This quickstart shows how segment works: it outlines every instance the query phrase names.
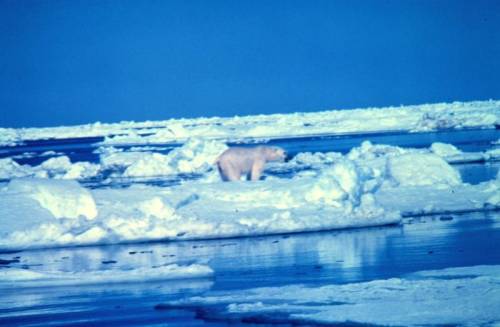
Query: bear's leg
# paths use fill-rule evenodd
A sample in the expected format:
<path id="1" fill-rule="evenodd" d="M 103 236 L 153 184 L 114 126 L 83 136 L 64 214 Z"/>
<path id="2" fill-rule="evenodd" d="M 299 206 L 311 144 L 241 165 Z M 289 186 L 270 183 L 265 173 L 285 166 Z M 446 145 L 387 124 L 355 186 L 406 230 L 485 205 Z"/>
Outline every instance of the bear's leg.
<path id="1" fill-rule="evenodd" d="M 230 165 L 228 164 L 223 163 L 219 163 L 218 166 L 220 175 L 223 181 L 239 181 L 241 177 L 241 173 L 236 169 Z"/>
<path id="2" fill-rule="evenodd" d="M 219 173 L 220 176 L 223 181 L 229 181 L 229 180 L 224 172 L 220 166 L 221 165 L 217 165 Z"/>
<path id="3" fill-rule="evenodd" d="M 241 177 L 241 173 L 237 170 L 233 168 L 229 168 L 224 171 L 226 176 L 229 182 L 230 181 L 239 181 Z"/>
<path id="4" fill-rule="evenodd" d="M 264 168 L 264 163 L 262 162 L 255 162 L 252 167 L 251 172 L 251 176 L 250 180 L 253 181 L 257 181 L 260 179 L 262 172 Z"/>

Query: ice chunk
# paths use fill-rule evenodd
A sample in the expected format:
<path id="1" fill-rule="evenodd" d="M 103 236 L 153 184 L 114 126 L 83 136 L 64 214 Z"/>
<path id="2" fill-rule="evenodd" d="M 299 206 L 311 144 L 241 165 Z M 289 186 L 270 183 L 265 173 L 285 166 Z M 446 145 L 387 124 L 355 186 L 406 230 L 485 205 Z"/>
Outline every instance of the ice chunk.
<path id="1" fill-rule="evenodd" d="M 20 177 L 56 178 L 57 179 L 82 179 L 92 177 L 97 175 L 100 169 L 99 165 L 97 165 L 87 162 L 83 162 L 71 163 L 70 159 L 66 156 L 61 156 L 48 159 L 38 166 L 33 167 L 28 165 L 20 165 L 10 158 L 0 159 L 0 179 L 8 179 Z"/>
<path id="2" fill-rule="evenodd" d="M 32 174 L 31 167 L 27 165 L 20 165 L 11 158 L 4 158 L 0 160 L 0 179 L 9 179 L 17 177 L 24 177 Z"/>
<path id="3" fill-rule="evenodd" d="M 122 158 L 127 159 L 124 165 L 133 160 L 125 171 L 123 175 L 128 177 L 168 175 L 186 173 L 203 173 L 209 171 L 217 158 L 228 147 L 224 143 L 215 141 L 205 141 L 201 139 L 193 138 L 187 141 L 182 147 L 176 148 L 167 154 L 145 152 L 135 155 L 123 153 L 106 156 L 101 159 L 107 166 L 112 162 L 117 165 L 118 159 Z"/>
<path id="4" fill-rule="evenodd" d="M 342 205 L 341 201 L 347 199 L 348 194 L 346 193 L 336 180 L 325 178 L 320 178 L 311 188 L 310 190 L 305 193 L 304 198 L 309 202 L 323 203 L 334 206 L 339 207 Z"/>
<path id="5" fill-rule="evenodd" d="M 163 201 L 161 197 L 156 196 L 149 200 L 143 201 L 145 202 L 140 203 L 139 208 L 146 216 L 152 216 L 164 219 L 170 219 L 175 215 L 175 210 L 168 204 Z"/>
<path id="6" fill-rule="evenodd" d="M 305 152 L 299 152 L 290 162 L 291 164 L 306 165 L 330 164 L 343 157 L 340 153 L 331 152 L 325 153 L 318 152 L 316 153 Z"/>
<path id="7" fill-rule="evenodd" d="M 463 152 L 459 150 L 456 147 L 451 144 L 436 142 L 431 144 L 430 150 L 435 154 L 441 157 L 443 157 L 459 155 Z"/>
<path id="8" fill-rule="evenodd" d="M 375 145 L 368 141 L 363 141 L 361 146 L 353 148 L 347 155 L 346 157 L 351 160 L 373 160 L 379 158 L 384 158 L 394 156 L 398 156 L 409 151 L 400 147 L 388 145 L 380 144 Z"/>
<path id="9" fill-rule="evenodd" d="M 170 165 L 170 158 L 166 155 L 161 154 L 157 153 L 142 153 L 140 159 L 132 164 L 127 168 L 123 174 L 123 176 L 130 177 L 153 176 L 165 175 L 174 174 L 175 170 Z"/>
<path id="10" fill-rule="evenodd" d="M 333 205 L 338 207 L 342 205 L 340 201 L 348 200 L 354 205 L 359 204 L 360 191 L 362 186 L 362 182 L 360 178 L 360 173 L 354 162 L 348 160 L 344 160 L 337 163 L 330 168 L 326 169 L 322 173 L 314 183 L 309 191 L 305 193 L 305 198 L 307 201 L 316 202 L 320 201 L 326 204 Z"/>
<path id="11" fill-rule="evenodd" d="M 486 204 L 492 206 L 496 206 L 494 207 L 500 208 L 500 170 L 499 170 L 496 175 L 496 179 L 489 182 L 488 189 L 486 189 L 484 193 L 488 192 L 492 192 L 491 196 L 487 199 Z"/>
<path id="12" fill-rule="evenodd" d="M 38 202 L 41 206 L 49 211 L 56 218 L 76 218 L 82 216 L 88 219 L 94 219 L 97 215 L 97 208 L 91 193 L 86 189 L 80 186 L 78 182 L 69 180 L 26 179 L 14 179 L 9 184 L 7 189 L 11 192 L 17 192 L 22 193 Z"/>
<path id="13" fill-rule="evenodd" d="M 461 183 L 461 178 L 458 172 L 439 156 L 432 154 L 419 154 L 413 153 L 389 158 L 387 162 L 387 168 L 390 175 L 399 185 L 404 186 L 431 185 L 436 184 L 452 186 L 453 185 L 457 185 Z"/>
<path id="14" fill-rule="evenodd" d="M 500 159 L 500 147 L 499 147 L 486 151 L 485 155 L 488 159 L 492 160 L 490 159 L 496 160 Z"/>
<path id="15" fill-rule="evenodd" d="M 227 145 L 221 142 L 215 141 L 208 141 L 198 138 L 191 138 L 182 147 L 172 150 L 168 155 L 172 164 L 180 173 L 188 173 L 205 171 L 212 167 L 219 155 L 227 149 Z"/>
<path id="16" fill-rule="evenodd" d="M 45 161 L 35 169 L 40 173 L 41 171 L 41 178 L 46 176 L 61 179 L 81 179 L 95 176 L 98 172 L 100 167 L 97 165 L 87 162 L 83 162 L 71 163 L 70 159 L 66 156 L 62 156 L 51 158 Z"/>
<path id="17" fill-rule="evenodd" d="M 130 151 L 125 152 L 119 151 L 112 147 L 107 147 L 102 150 L 100 157 L 100 162 L 103 167 L 104 168 L 121 167 L 119 166 L 126 167 L 130 166 L 133 164 L 146 157 L 150 156 L 150 153 Z"/>

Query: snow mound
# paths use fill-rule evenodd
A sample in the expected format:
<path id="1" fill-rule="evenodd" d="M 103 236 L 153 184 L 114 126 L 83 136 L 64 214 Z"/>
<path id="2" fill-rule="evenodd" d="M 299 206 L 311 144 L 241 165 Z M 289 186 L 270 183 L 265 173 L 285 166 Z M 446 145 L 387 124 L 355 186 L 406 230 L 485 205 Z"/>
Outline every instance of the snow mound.
<path id="1" fill-rule="evenodd" d="M 167 154 L 144 152 L 113 153 L 101 155 L 101 162 L 105 167 L 113 166 L 122 166 L 127 167 L 123 174 L 125 177 L 138 177 L 166 175 L 188 173 L 203 173 L 211 169 L 216 159 L 227 147 L 224 143 L 211 140 L 205 140 L 197 138 L 192 138 L 180 147 L 174 149 Z"/>
<path id="2" fill-rule="evenodd" d="M 461 178 L 459 173 L 444 160 L 439 156 L 431 154 L 419 154 L 413 153 L 389 158 L 387 162 L 387 169 L 389 174 L 395 182 L 402 186 L 414 186 L 431 185 L 436 184 L 449 186 L 461 184 Z"/>
<path id="3" fill-rule="evenodd" d="M 9 179 L 19 177 L 24 177 L 32 174 L 31 167 L 26 165 L 20 165 L 11 158 L 4 158 L 0 160 L 0 179 Z"/>
<path id="4" fill-rule="evenodd" d="M 499 160 L 500 158 L 500 147 L 499 147 L 486 151 L 485 155 L 486 155 L 488 159 L 493 160 Z"/>
<path id="5" fill-rule="evenodd" d="M 499 170 L 496 175 L 496 179 L 491 181 L 489 184 L 489 190 L 487 191 L 493 191 L 493 193 L 488 199 L 486 202 L 489 205 L 495 207 L 500 207 L 500 170 Z"/>
<path id="6" fill-rule="evenodd" d="M 129 151 L 125 152 L 117 149 L 113 147 L 100 147 L 100 163 L 103 169 L 110 169 L 118 167 L 128 167 L 142 159 L 146 156 L 150 155 L 150 152 Z"/>
<path id="7" fill-rule="evenodd" d="M 97 209 L 92 194 L 87 190 L 79 185 L 77 181 L 63 180 L 33 179 L 14 179 L 8 185 L 8 192 L 20 193 L 37 201 L 40 206 L 46 209 L 56 218 L 77 218 L 82 216 L 88 219 L 94 219 L 97 215 Z"/>
<path id="8" fill-rule="evenodd" d="M 10 158 L 0 159 L 0 179 L 8 179 L 26 177 L 28 177 L 62 179 L 83 179 L 96 176 L 99 172 L 101 166 L 87 162 L 83 162 L 71 163 L 70 159 L 66 156 L 60 156 L 48 159 L 37 166 L 20 165 Z"/>
<path id="9" fill-rule="evenodd" d="M 309 190 L 305 192 L 305 200 L 311 202 L 319 202 L 337 207 L 342 207 L 348 205 L 352 207 L 359 205 L 365 182 L 368 176 L 364 176 L 361 170 L 353 161 L 347 160 L 343 160 L 338 162 L 331 167 L 324 170 L 312 184 Z"/>
<path id="10" fill-rule="evenodd" d="M 166 155 L 158 153 L 143 153 L 139 159 L 135 162 L 134 162 L 124 171 L 123 176 L 128 177 L 156 176 L 175 174 L 175 169 L 170 166 L 170 158 Z"/>
<path id="11" fill-rule="evenodd" d="M 376 159 L 397 156 L 404 154 L 409 152 L 409 150 L 400 147 L 382 144 L 375 145 L 368 141 L 363 141 L 361 145 L 352 149 L 347 155 L 347 158 L 351 160 L 364 161 L 372 161 Z"/>
<path id="12" fill-rule="evenodd" d="M 189 140 L 181 147 L 175 149 L 168 154 L 172 164 L 180 173 L 189 173 L 209 170 L 215 162 L 218 156 L 227 149 L 227 145 L 224 143 L 216 141 L 205 141 L 202 139 L 194 138 Z"/>
<path id="13" fill-rule="evenodd" d="M 12 199 L 12 193 L 23 191 L 25 198 L 35 199 L 34 203 L 26 203 L 23 212 L 32 215 L 36 212 L 36 204 L 47 209 L 51 214 L 40 218 L 28 226 L 10 225 L 0 242 L 0 248 L 30 248 L 66 245 L 101 244 L 161 240 L 216 238 L 359 227 L 399 223 L 400 217 L 398 211 L 386 210 L 379 205 L 372 193 L 373 178 L 352 162 L 343 160 L 318 177 L 308 177 L 289 179 L 271 179 L 252 183 L 246 182 L 226 183 L 222 182 L 208 183 L 193 181 L 167 188 L 144 186 L 134 186 L 127 189 L 114 189 L 86 190 L 73 181 L 38 180 L 30 181 L 14 181 L 0 195 L 8 200 L 3 218 L 7 222 L 14 220 L 19 213 L 14 209 L 18 202 Z M 75 218 L 84 214 L 88 219 L 58 220 L 53 217 Z"/>
<path id="14" fill-rule="evenodd" d="M 435 142 L 434 144 L 433 142 L 430 148 L 430 151 L 437 155 L 441 157 L 445 157 L 459 155 L 463 153 L 453 145 L 439 142 Z"/>
<path id="15" fill-rule="evenodd" d="M 82 179 L 95 176 L 97 175 L 100 168 L 99 166 L 88 162 L 83 162 L 71 163 L 70 159 L 66 156 L 57 157 L 51 158 L 45 161 L 36 168 L 38 168 L 36 174 L 37 177 L 44 177 L 60 179 Z"/>

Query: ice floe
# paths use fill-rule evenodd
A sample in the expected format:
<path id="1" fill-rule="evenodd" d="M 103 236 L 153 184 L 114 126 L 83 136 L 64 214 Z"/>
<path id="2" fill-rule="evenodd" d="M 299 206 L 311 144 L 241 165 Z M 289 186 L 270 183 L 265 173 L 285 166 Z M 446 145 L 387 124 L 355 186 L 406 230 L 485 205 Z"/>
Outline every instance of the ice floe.
<path id="1" fill-rule="evenodd" d="M 497 179 L 475 185 L 462 183 L 460 176 L 455 169 L 431 149 L 408 149 L 366 142 L 346 155 L 337 153 L 317 154 L 302 153 L 289 162 L 275 165 L 274 169 L 290 167 L 309 166 L 308 170 L 288 178 L 269 177 L 259 182 L 221 182 L 216 172 L 210 164 L 225 147 L 223 143 L 212 141 L 205 142 L 194 140 L 188 144 L 162 156 L 166 167 L 176 172 L 205 172 L 206 178 L 199 180 L 187 180 L 177 186 L 161 187 L 138 185 L 123 189 L 86 189 L 77 182 L 53 179 L 14 179 L 0 190 L 3 205 L 0 209 L 0 224 L 5 227 L 0 232 L 0 248 L 19 248 L 149 241 L 231 237 L 373 226 L 399 223 L 402 217 L 430 213 L 453 212 L 496 209 L 499 205 L 500 184 Z M 439 145 L 442 154 L 457 153 L 451 147 Z M 154 172 L 156 164 L 144 169 Z M 107 158 L 121 152 L 111 151 Z M 127 160 L 131 168 L 135 162 Z"/>
<path id="2" fill-rule="evenodd" d="M 27 140 L 56 139 L 88 137 L 105 137 L 105 144 L 146 144 L 176 142 L 184 142 L 191 137 L 202 137 L 207 139 L 234 140 L 280 138 L 295 136 L 356 133 L 364 133 L 386 131 L 424 131 L 454 128 L 491 128 L 500 123 L 500 101 L 484 101 L 443 103 L 381 108 L 372 108 L 348 110 L 335 110 L 319 112 L 265 115 L 222 118 L 218 117 L 189 119 L 174 119 L 163 121 L 104 123 L 99 122 L 85 125 L 44 128 L 22 128 L 18 129 L 0 128 L 0 145 L 11 146 Z"/>
<path id="3" fill-rule="evenodd" d="M 80 271 L 67 271 L 61 270 L 47 271 L 41 270 L 37 271 L 32 269 L 11 268 L 0 269 L 0 289 L 26 287 L 50 287 L 74 285 L 89 285 L 104 284 L 150 282 L 177 279 L 202 278 L 211 276 L 214 272 L 209 266 L 197 264 L 185 265 L 170 264 L 151 268 L 142 267 L 130 269 L 115 269 Z"/>
<path id="4" fill-rule="evenodd" d="M 183 146 L 174 149 L 165 155 L 157 153 L 143 153 L 142 157 L 128 166 L 123 175 L 127 177 L 142 176 L 153 176 L 174 174 L 187 173 L 202 173 L 210 170 L 213 166 L 216 159 L 227 147 L 224 143 L 215 141 L 204 141 L 200 139 L 189 139 Z"/>
<path id="5" fill-rule="evenodd" d="M 48 178 L 61 179 L 84 179 L 94 177 L 102 170 L 100 165 L 87 162 L 80 162 L 72 163 L 67 156 L 59 156 L 57 157 L 49 158 L 37 166 L 21 165 L 11 158 L 6 158 L 0 159 L 0 179 L 8 179 L 24 177 Z"/>
<path id="6" fill-rule="evenodd" d="M 432 154 L 404 154 L 404 155 L 392 157 L 387 161 L 388 168 L 387 166 L 388 173 L 399 185 L 404 186 L 429 185 L 456 185 L 461 184 L 461 178 L 458 172 L 439 156 Z"/>
<path id="7" fill-rule="evenodd" d="M 388 326 L 457 325 L 497 325 L 500 321 L 500 287 L 500 266 L 472 266 L 429 271 L 422 271 L 398 278 L 346 284 L 318 286 L 294 285 L 279 287 L 255 288 L 237 292 L 212 291 L 204 295 L 187 298 L 179 301 L 163 304 L 163 308 L 180 307 L 187 309 L 204 308 L 202 318 L 212 321 L 217 320 L 230 322 L 253 321 L 270 324 L 274 323 L 333 324 L 346 323 L 383 325 Z"/>
<path id="8" fill-rule="evenodd" d="M 27 177 L 62 179 L 72 179 L 83 180 L 96 177 L 106 171 L 112 170 L 115 177 L 142 177 L 161 176 L 188 173 L 203 173 L 211 170 L 216 159 L 227 147 L 226 143 L 215 141 L 198 139 L 190 139 L 181 146 L 175 148 L 166 154 L 147 151 L 125 151 L 111 147 L 102 147 L 98 149 L 100 161 L 99 163 L 77 162 L 72 163 L 67 156 L 60 156 L 49 158 L 37 166 L 21 165 L 11 158 L 0 159 L 0 179 L 6 180 L 14 178 Z"/>
<path id="9" fill-rule="evenodd" d="M 165 239 L 210 238 L 362 226 L 368 226 L 398 222 L 399 216 L 396 212 L 387 212 L 376 204 L 372 195 L 363 190 L 363 182 L 354 164 L 339 163 L 321 177 L 296 180 L 272 180 L 255 183 L 188 183 L 174 188 L 133 187 L 123 190 L 96 190 L 78 204 L 84 212 L 75 211 L 78 207 L 74 201 L 82 194 L 90 193 L 75 182 L 51 180 L 14 180 L 1 193 L 4 202 L 1 218 L 5 227 L 0 247 L 48 246 L 52 245 L 106 243 Z M 29 216 L 29 227 L 11 229 L 10 220 L 15 220 L 18 215 Z M 91 219 L 95 216 L 94 198 L 97 205 L 97 216 L 92 222 L 87 219 L 57 221 L 62 215 L 62 209 L 68 206 L 65 218 L 74 218 L 78 214 Z M 23 211 L 15 210 L 19 202 L 24 204 Z M 47 209 L 43 216 L 39 214 L 40 207 Z M 73 187 L 80 187 L 81 193 L 76 192 Z"/>
<path id="10" fill-rule="evenodd" d="M 53 217 L 58 218 L 77 218 L 82 216 L 88 219 L 94 219 L 97 214 L 96 206 L 92 196 L 88 190 L 82 187 L 75 181 L 62 181 L 54 182 L 49 180 L 39 179 L 15 179 L 8 184 L 9 193 L 17 196 L 29 198 L 37 202 L 38 205 L 50 212 Z"/>

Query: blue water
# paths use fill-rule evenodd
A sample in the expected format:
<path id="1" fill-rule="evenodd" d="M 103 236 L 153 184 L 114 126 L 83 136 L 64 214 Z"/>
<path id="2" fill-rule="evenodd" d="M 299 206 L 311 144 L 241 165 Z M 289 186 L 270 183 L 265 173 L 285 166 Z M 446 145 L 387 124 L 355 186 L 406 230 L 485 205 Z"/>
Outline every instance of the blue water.
<path id="1" fill-rule="evenodd" d="M 230 323 L 242 323 L 233 317 L 219 315 L 216 307 L 191 306 L 159 311 L 154 309 L 156 305 L 190 296 L 207 296 L 218 291 L 238 292 L 247 288 L 301 284 L 313 286 L 358 282 L 404 276 L 415 271 L 463 266 L 500 264 L 500 252 L 495 250 L 500 237 L 500 212 L 490 212 L 445 216 L 432 216 L 408 219 L 400 226 L 250 238 L 202 241 L 196 241 L 40 250 L 6 254 L 1 254 L 0 258 L 20 257 L 20 265 L 27 267 L 39 265 L 69 271 L 80 271 L 88 269 L 110 269 L 105 265 L 101 264 L 102 260 L 116 260 L 118 265 L 130 264 L 148 266 L 174 262 L 179 263 L 206 262 L 214 271 L 214 277 L 204 279 L 119 285 L 37 288 L 8 290 L 0 292 L 0 324 L 42 326 L 47 324 L 64 325 L 104 324 L 113 326 L 130 325 L 203 325 L 210 321 L 209 325 L 226 325 Z"/>

